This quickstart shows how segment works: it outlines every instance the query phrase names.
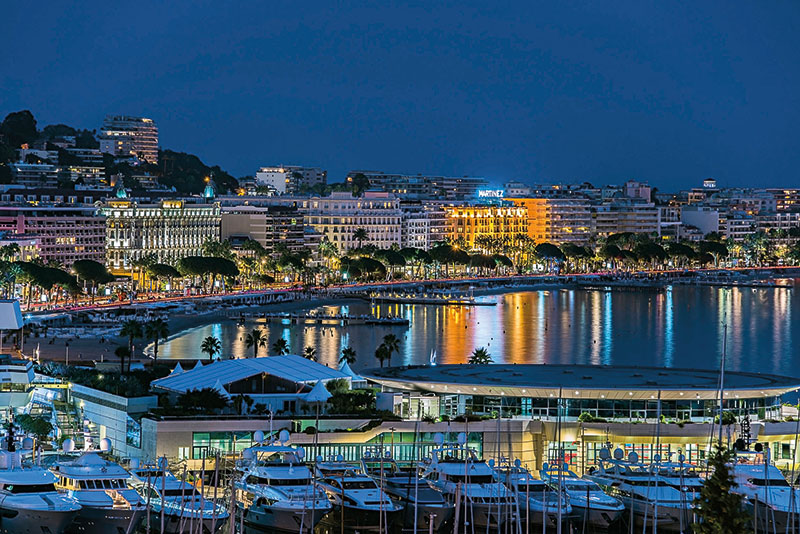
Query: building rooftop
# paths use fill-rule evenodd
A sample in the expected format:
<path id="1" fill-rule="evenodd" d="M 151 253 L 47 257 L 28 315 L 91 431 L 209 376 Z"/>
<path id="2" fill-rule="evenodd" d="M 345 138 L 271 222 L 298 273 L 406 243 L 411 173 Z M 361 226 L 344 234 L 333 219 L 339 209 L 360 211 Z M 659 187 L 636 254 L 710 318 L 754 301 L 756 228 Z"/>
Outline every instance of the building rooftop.
<path id="1" fill-rule="evenodd" d="M 596 399 L 600 398 L 638 400 L 660 398 L 665 400 L 716 399 L 719 394 L 719 372 L 711 370 L 618 366 L 527 364 L 518 365 L 508 364 L 476 365 L 452 365 L 395 367 L 368 370 L 361 373 L 365 378 L 391 388 L 432 392 L 439 394 L 461 394 L 542 398 L 551 397 Z M 800 379 L 769 374 L 725 371 L 725 397 L 731 399 L 776 396 L 800 389 Z"/>
<path id="2" fill-rule="evenodd" d="M 221 360 L 178 373 L 174 372 L 166 377 L 153 381 L 152 387 L 179 393 L 194 389 L 215 388 L 218 382 L 223 386 L 264 373 L 298 383 L 306 384 L 342 378 L 349 379 L 349 375 L 297 355 L 284 355 L 255 358 Z"/>

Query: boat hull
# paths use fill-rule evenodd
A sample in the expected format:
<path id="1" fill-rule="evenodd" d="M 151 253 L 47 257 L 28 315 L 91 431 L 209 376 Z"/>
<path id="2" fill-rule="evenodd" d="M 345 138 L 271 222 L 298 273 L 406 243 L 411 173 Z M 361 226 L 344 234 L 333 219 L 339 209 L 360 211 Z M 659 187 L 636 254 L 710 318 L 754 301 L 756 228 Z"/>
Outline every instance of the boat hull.
<path id="1" fill-rule="evenodd" d="M 83 506 L 67 530 L 71 534 L 133 534 L 146 515 L 144 509 L 133 509 L 121 510 L 117 509 Z"/>
<path id="2" fill-rule="evenodd" d="M 46 531 L 52 534 L 63 534 L 75 518 L 77 510 L 68 511 L 40 510 L 0 506 L 0 534 L 41 534 Z"/>
<path id="3" fill-rule="evenodd" d="M 187 515 L 183 516 L 172 514 L 165 514 L 164 529 L 163 534 L 183 534 L 188 531 L 191 524 L 197 532 L 199 519 L 195 516 L 193 520 Z M 227 521 L 228 517 L 227 514 L 223 517 L 219 516 L 215 519 L 205 517 L 202 522 L 202 534 L 214 534 L 220 531 L 223 526 Z M 151 532 L 161 532 L 161 516 L 160 512 L 153 510 L 150 515 L 150 528 Z"/>
<path id="4" fill-rule="evenodd" d="M 631 503 L 623 501 L 626 508 L 624 514 L 630 515 L 632 508 L 633 512 L 634 521 L 637 526 L 651 526 L 655 523 L 659 530 L 674 532 L 678 532 L 685 531 L 691 523 L 692 515 L 692 510 L 677 506 L 665 505 L 660 505 L 656 508 L 652 503 L 648 503 L 637 501 Z"/>
<path id="5" fill-rule="evenodd" d="M 320 524 L 324 532 L 339 532 L 342 526 L 347 530 L 353 529 L 363 532 L 396 532 L 402 528 L 402 509 L 389 511 L 367 510 L 345 506 L 343 511 L 341 506 L 336 506 L 333 511 L 325 516 Z"/>
<path id="6" fill-rule="evenodd" d="M 416 511 L 416 532 L 429 532 L 431 529 L 431 519 L 433 523 L 432 527 L 434 532 L 438 532 L 451 524 L 454 513 L 454 507 L 450 505 L 419 504 L 415 507 L 414 503 L 410 502 L 404 502 L 405 506 L 402 512 L 403 532 L 414 532 L 415 518 L 415 509 Z"/>
<path id="7" fill-rule="evenodd" d="M 510 519 L 512 510 L 508 504 L 486 503 L 469 503 L 461 506 L 458 514 L 459 518 L 459 524 L 463 525 L 465 523 L 473 525 L 477 529 L 491 529 L 500 528 L 506 521 Z"/>
<path id="8" fill-rule="evenodd" d="M 249 534 L 278 532 L 311 533 L 316 525 L 321 521 L 324 516 L 330 512 L 331 508 L 314 509 L 308 508 L 284 508 L 273 506 L 262 506 L 254 505 L 244 511 L 242 521 L 245 532 Z"/>
<path id="9" fill-rule="evenodd" d="M 764 503 L 759 500 L 757 511 L 753 500 L 749 501 L 748 511 L 752 514 L 755 530 L 759 532 L 776 532 L 780 534 L 796 534 L 800 533 L 800 517 L 797 512 L 793 513 L 794 517 L 793 519 L 787 511 L 774 510 Z"/>
<path id="10" fill-rule="evenodd" d="M 573 517 L 573 523 L 580 527 L 584 522 L 596 528 L 606 529 L 619 521 L 623 514 L 623 510 L 617 509 L 588 508 L 584 506 L 578 506 L 572 503 Z"/>

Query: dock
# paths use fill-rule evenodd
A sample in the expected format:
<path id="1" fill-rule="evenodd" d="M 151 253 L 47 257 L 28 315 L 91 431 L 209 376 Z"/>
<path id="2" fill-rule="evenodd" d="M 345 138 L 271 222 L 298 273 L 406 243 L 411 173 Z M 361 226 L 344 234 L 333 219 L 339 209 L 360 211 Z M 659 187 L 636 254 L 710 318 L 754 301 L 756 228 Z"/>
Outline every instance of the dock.
<path id="1" fill-rule="evenodd" d="M 405 304 L 433 305 L 446 306 L 496 306 L 496 302 L 490 301 L 478 301 L 473 299 L 463 298 L 431 297 L 411 297 L 379 296 L 363 296 L 361 297 L 374 303 Z"/>
<path id="2" fill-rule="evenodd" d="M 333 326 L 368 325 L 395 326 L 410 326 L 409 319 L 398 317 L 354 316 L 343 314 L 313 314 L 291 313 L 267 313 L 265 314 L 250 314 L 249 316 L 262 319 L 268 322 L 288 322 L 292 324 L 320 325 Z"/>

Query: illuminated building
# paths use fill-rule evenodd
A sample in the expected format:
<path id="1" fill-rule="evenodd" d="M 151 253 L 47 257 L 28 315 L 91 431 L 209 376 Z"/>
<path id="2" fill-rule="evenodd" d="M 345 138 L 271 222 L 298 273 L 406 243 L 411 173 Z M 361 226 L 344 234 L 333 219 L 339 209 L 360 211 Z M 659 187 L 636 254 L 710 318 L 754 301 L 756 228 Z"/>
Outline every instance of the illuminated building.
<path id="1" fill-rule="evenodd" d="M 659 209 L 652 203 L 639 200 L 641 199 L 616 198 L 591 205 L 591 233 L 596 236 L 605 237 L 612 234 L 629 232 L 640 234 L 658 234 L 660 227 L 659 219 L 660 215 Z"/>
<path id="2" fill-rule="evenodd" d="M 436 243 L 444 240 L 447 234 L 447 220 L 445 211 L 438 205 L 416 201 L 404 202 L 400 203 L 403 214 L 401 236 L 402 234 L 402 248 L 410 247 L 428 250 Z"/>
<path id="3" fill-rule="evenodd" d="M 527 218 L 527 235 L 537 243 L 548 242 L 557 244 L 564 243 L 587 244 L 590 238 L 591 220 L 591 214 L 588 200 L 579 196 L 568 198 L 506 198 L 516 206 L 526 208 Z"/>
<path id="4" fill-rule="evenodd" d="M 353 177 L 358 174 L 363 174 L 369 181 L 369 188 L 395 194 L 403 199 L 421 199 L 458 200 L 477 198 L 479 189 L 484 189 L 488 183 L 486 179 L 478 177 L 454 177 L 419 175 L 390 174 L 377 171 L 355 170 L 348 173 L 347 181 L 352 182 Z"/>
<path id="5" fill-rule="evenodd" d="M 187 256 L 200 255 L 203 243 L 210 239 L 218 241 L 220 228 L 220 207 L 218 203 L 208 204 L 190 204 L 180 200 L 163 200 L 158 203 L 142 204 L 125 199 L 108 201 L 101 209 L 106 218 L 107 265 L 112 272 L 128 272 L 131 268 L 131 262 L 153 253 L 159 262 L 171 263 Z"/>
<path id="6" fill-rule="evenodd" d="M 359 247 L 361 245 L 373 245 L 382 249 L 390 248 L 394 244 L 401 245 L 401 223 L 403 214 L 400 208 L 400 200 L 392 194 L 377 192 L 367 192 L 361 197 L 354 197 L 348 192 L 335 192 L 327 197 L 313 197 L 306 199 L 297 199 L 296 203 L 305 217 L 305 224 L 311 227 L 335 245 L 340 252 Z M 355 231 L 363 228 L 367 233 L 368 238 L 360 242 L 354 238 Z"/>
<path id="7" fill-rule="evenodd" d="M 785 211 L 800 210 L 800 189 L 796 188 L 770 188 L 765 190 L 775 198 L 777 211 Z"/>
<path id="8" fill-rule="evenodd" d="M 148 118 L 119 115 L 110 115 L 105 117 L 102 129 L 99 137 L 100 151 L 117 156 L 133 156 L 150 163 L 158 163 L 158 129 L 154 121 Z"/>
<path id="9" fill-rule="evenodd" d="M 478 236 L 487 236 L 500 239 L 506 238 L 512 239 L 521 234 L 527 234 L 527 224 L 528 218 L 526 208 L 517 206 L 502 207 L 494 206 L 476 206 L 465 205 L 461 206 L 445 206 L 448 236 L 452 240 L 462 243 L 468 249 L 475 249 L 475 241 Z"/>
<path id="10" fill-rule="evenodd" d="M 47 164 L 11 163 L 9 165 L 11 171 L 13 184 L 31 187 L 53 187 L 57 185 L 60 170 L 58 166 Z"/>
<path id="11" fill-rule="evenodd" d="M 266 186 L 274 189 L 277 194 L 293 194 L 298 193 L 305 189 L 309 189 L 317 185 L 325 185 L 327 182 L 327 171 L 319 168 L 312 167 L 290 166 L 286 166 L 264 167 L 260 168 L 256 174 L 255 179 L 257 185 Z"/>
<path id="12" fill-rule="evenodd" d="M 273 253 L 279 243 L 283 244 L 290 252 L 295 253 L 305 248 L 306 244 L 304 228 L 304 217 L 295 206 L 273 205 L 263 206 L 241 205 L 239 206 L 226 206 L 222 208 L 221 219 L 221 240 L 229 239 L 233 242 L 242 241 L 248 238 L 259 242 L 267 252 Z"/>
<path id="13" fill-rule="evenodd" d="M 55 261 L 68 268 L 76 260 L 87 259 L 105 263 L 105 218 L 99 215 L 95 206 L 32 206 L 0 206 L 0 232 L 6 232 L 6 238 L 16 235 L 38 238 L 38 256 L 46 262 Z"/>

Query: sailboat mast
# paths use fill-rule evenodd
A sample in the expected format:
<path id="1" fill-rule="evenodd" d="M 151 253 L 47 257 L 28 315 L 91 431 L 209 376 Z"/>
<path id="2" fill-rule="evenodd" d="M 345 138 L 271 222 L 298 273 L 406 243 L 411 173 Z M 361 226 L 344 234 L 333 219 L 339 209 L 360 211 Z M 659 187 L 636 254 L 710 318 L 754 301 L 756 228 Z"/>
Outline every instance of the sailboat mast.
<path id="1" fill-rule="evenodd" d="M 727 322 L 723 326 L 723 341 L 722 346 L 723 346 L 720 369 L 720 378 L 719 401 L 719 427 L 718 444 L 720 448 L 722 447 L 723 433 L 723 410 L 724 388 L 724 377 L 726 360 L 727 338 Z"/>

